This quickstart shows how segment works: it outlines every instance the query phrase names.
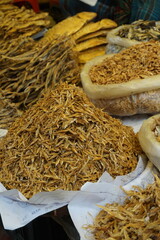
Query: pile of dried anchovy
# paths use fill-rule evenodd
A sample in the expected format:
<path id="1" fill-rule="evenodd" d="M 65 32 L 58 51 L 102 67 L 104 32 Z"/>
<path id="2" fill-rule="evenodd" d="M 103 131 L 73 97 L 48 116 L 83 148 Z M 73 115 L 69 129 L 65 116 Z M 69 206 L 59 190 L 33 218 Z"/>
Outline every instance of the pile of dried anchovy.
<path id="1" fill-rule="evenodd" d="M 82 89 L 71 84 L 63 83 L 58 85 L 56 89 L 48 91 L 37 103 L 30 108 L 17 120 L 12 125 L 6 137 L 4 137 L 0 143 L 0 180 L 8 190 L 15 188 L 19 190 L 28 198 L 37 192 L 46 191 L 51 191 L 56 189 L 73 190 L 79 190 L 84 183 L 88 181 L 96 182 L 106 169 L 112 176 L 123 175 L 128 173 L 135 169 L 138 160 L 137 156 L 141 151 L 137 138 L 131 127 L 125 126 L 118 120 L 113 118 L 94 106 L 88 99 Z"/>
<path id="2" fill-rule="evenodd" d="M 88 228 L 93 231 L 94 237 L 95 240 L 105 239 L 116 240 L 131 240 L 129 239 L 135 240 L 139 239 L 144 240 L 156 240 L 160 239 L 160 179 L 156 176 L 156 181 L 152 184 L 148 185 L 147 189 L 142 189 L 135 186 L 135 191 L 127 191 L 128 198 L 123 205 L 117 204 L 119 203 L 108 204 L 104 207 L 101 206 L 102 210 L 100 212 L 97 216 L 93 225 Z"/>
<path id="3" fill-rule="evenodd" d="M 160 74 L 160 41 L 151 41 L 149 42 L 145 42 L 135 45 L 120 52 L 109 58 L 107 58 L 101 63 L 93 66 L 90 70 L 89 75 L 93 83 L 100 84 L 113 84 L 127 82 L 136 79 L 143 79 L 147 77 L 155 75 Z"/>

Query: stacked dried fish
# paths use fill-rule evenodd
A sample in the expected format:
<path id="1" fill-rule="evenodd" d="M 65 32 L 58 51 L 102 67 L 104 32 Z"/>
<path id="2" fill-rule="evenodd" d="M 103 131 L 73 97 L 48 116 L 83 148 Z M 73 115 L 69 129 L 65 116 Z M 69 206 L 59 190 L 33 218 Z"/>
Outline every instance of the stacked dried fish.
<path id="1" fill-rule="evenodd" d="M 1 2 L 0 5 L 0 47 L 1 45 L 0 54 L 2 54 L 11 45 L 19 42 L 19 37 L 20 39 L 25 38 L 31 36 L 36 33 L 40 32 L 41 30 L 50 26 L 50 21 L 48 17 L 48 12 L 36 13 L 31 9 L 27 9 L 24 7 L 19 8 L 16 6 L 12 4 L 1 4 L 4 2 Z"/>
<path id="2" fill-rule="evenodd" d="M 67 81 L 72 83 L 76 83 L 80 81 L 79 74 L 79 69 L 76 58 L 77 57 L 72 50 L 73 42 L 67 37 L 60 37 L 52 42 L 48 42 L 46 38 L 43 42 L 36 43 L 29 40 L 25 44 L 31 46 L 32 43 L 32 47 L 29 51 L 25 51 L 24 43 L 23 45 L 24 49 L 18 48 L 18 54 L 16 50 L 12 51 L 6 55 L 2 55 L 0 59 L 0 88 L 3 92 L 3 97 L 9 98 L 12 102 L 16 103 L 18 108 L 27 108 L 35 103 L 44 91 L 50 87 L 53 88 L 56 84 L 60 82 Z"/>
<path id="3" fill-rule="evenodd" d="M 97 56 L 104 55 L 105 53 L 106 45 L 107 43 L 106 36 L 109 31 L 117 26 L 116 22 L 113 21 L 109 19 L 103 19 L 100 21 L 96 22 L 92 22 L 92 20 L 96 17 L 96 13 L 92 12 L 80 12 L 74 16 L 66 19 L 62 21 L 57 24 L 46 33 L 46 37 L 50 38 L 50 40 L 54 39 L 57 35 L 62 35 L 64 34 L 72 36 L 76 43 L 76 45 L 74 49 L 75 50 L 79 53 L 79 63 L 82 64 Z"/>
<path id="4" fill-rule="evenodd" d="M 137 164 L 137 157 L 141 150 L 136 136 L 131 127 L 125 126 L 117 119 L 113 118 L 102 111 L 94 107 L 87 98 L 82 89 L 71 84 L 64 83 L 58 85 L 56 89 L 48 91 L 40 100 L 23 114 L 19 119 L 14 122 L 7 135 L 0 143 L 0 180 L 7 189 L 17 188 L 28 198 L 37 192 L 46 191 L 51 191 L 56 189 L 73 190 L 79 190 L 84 183 L 88 181 L 96 182 L 102 173 L 106 170 L 113 176 L 126 174 L 134 170 Z"/>
<path id="5" fill-rule="evenodd" d="M 97 216 L 94 222 L 94 225 L 89 227 L 93 232 L 95 240 L 105 239 L 112 240 L 131 240 L 129 239 L 136 240 L 138 239 L 143 240 L 156 240 L 160 239 L 160 180 L 157 176 L 155 183 L 150 185 L 144 190 L 140 188 L 136 187 L 134 191 L 128 191 L 127 193 L 128 197 L 123 205 L 117 204 L 119 203 L 108 204 L 104 207 L 101 206 L 102 210 Z"/>

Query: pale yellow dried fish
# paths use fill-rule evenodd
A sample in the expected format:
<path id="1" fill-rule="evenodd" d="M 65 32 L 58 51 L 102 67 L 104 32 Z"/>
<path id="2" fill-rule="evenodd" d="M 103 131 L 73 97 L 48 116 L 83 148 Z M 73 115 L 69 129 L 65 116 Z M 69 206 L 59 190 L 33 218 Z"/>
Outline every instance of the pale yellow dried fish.
<path id="1" fill-rule="evenodd" d="M 90 49 L 88 49 L 79 53 L 78 59 L 79 63 L 83 63 L 83 64 L 98 56 L 104 55 L 105 54 L 106 46 L 107 45 L 101 45 Z"/>
<path id="2" fill-rule="evenodd" d="M 108 32 L 110 31 L 108 30 L 98 30 L 98 31 L 91 33 L 88 34 L 83 36 L 75 41 L 77 42 L 75 43 L 78 43 L 92 38 L 97 37 L 106 37 Z"/>
<path id="3" fill-rule="evenodd" d="M 106 37 L 96 37 L 91 39 L 78 43 L 80 44 L 76 44 L 76 45 L 73 49 L 74 51 L 78 51 L 78 52 L 86 50 L 97 46 L 107 44 L 107 41 Z"/>
<path id="4" fill-rule="evenodd" d="M 76 40 L 87 34 L 95 32 L 99 30 L 105 29 L 109 29 L 117 27 L 117 23 L 110 19 L 101 19 L 103 20 L 93 23 L 93 22 L 88 24 L 82 28 L 76 33 L 73 36 L 74 39 Z"/>
<path id="5" fill-rule="evenodd" d="M 81 12 L 71 17 L 69 17 L 58 23 L 50 29 L 48 31 L 45 35 L 44 37 L 50 37 L 51 39 L 55 37 L 57 37 L 57 35 L 71 35 L 78 31 L 80 29 L 87 23 L 95 18 L 97 14 L 93 12 Z"/>

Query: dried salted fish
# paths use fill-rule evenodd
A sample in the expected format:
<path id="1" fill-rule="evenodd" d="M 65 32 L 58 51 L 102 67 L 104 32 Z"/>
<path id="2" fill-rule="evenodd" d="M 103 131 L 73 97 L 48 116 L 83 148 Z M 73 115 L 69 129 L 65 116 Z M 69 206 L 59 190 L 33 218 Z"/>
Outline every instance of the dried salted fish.
<path id="1" fill-rule="evenodd" d="M 113 176 L 126 174 L 134 170 L 137 164 L 137 157 L 140 153 L 141 149 L 132 128 L 124 125 L 117 119 L 113 118 L 102 111 L 94 107 L 80 87 L 77 87 L 72 84 L 63 83 L 58 85 L 56 89 L 49 91 L 34 105 L 25 112 L 18 120 L 14 122 L 7 135 L 0 143 L 0 180 L 7 189 L 17 188 L 28 198 L 37 192 L 46 191 L 51 191 L 56 189 L 73 190 L 79 190 L 84 183 L 88 181 L 96 182 L 102 173 L 106 170 Z"/>
<path id="2" fill-rule="evenodd" d="M 14 46 L 10 51 L 0 57 L 0 87 L 3 91 L 3 96 L 11 99 L 12 102 L 16 103 L 18 107 L 25 108 L 25 109 L 34 104 L 41 95 L 43 91 L 50 87 L 52 88 L 60 82 L 66 81 L 70 83 L 80 83 L 79 70 L 77 59 L 77 55 L 71 50 L 74 44 L 72 40 L 67 37 L 60 37 L 52 43 L 46 39 L 37 43 L 34 41 L 29 39 L 26 41 L 21 40 L 21 45 L 18 47 Z"/>
<path id="3" fill-rule="evenodd" d="M 160 40 L 160 25 L 156 24 L 158 22 L 154 21 L 147 21 L 139 20 L 137 21 L 132 23 L 132 24 L 128 26 L 126 25 L 123 29 L 122 27 L 116 35 L 121 37 L 122 38 L 127 38 L 132 40 L 143 41 L 148 41 L 152 39 L 153 40 Z"/>
<path id="4" fill-rule="evenodd" d="M 135 240 L 139 239 L 144 240 L 156 240 L 160 239 L 160 179 L 156 176 L 156 181 L 152 184 L 148 185 L 147 189 L 142 189 L 135 186 L 135 191 L 130 191 L 126 192 L 128 196 L 124 204 L 121 205 L 117 203 L 108 204 L 105 206 L 100 206 L 102 209 L 96 218 L 93 225 L 88 228 L 93 232 L 95 240 L 105 239 L 122 240 L 131 240 L 129 239 Z"/>

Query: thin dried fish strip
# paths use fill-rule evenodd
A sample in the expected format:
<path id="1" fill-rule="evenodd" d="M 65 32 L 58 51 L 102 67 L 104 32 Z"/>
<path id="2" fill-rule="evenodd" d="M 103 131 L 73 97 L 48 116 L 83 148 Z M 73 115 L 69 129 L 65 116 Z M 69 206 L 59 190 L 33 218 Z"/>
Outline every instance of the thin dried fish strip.
<path id="1" fill-rule="evenodd" d="M 1 78 L 0 87 L 3 91 L 3 95 L 9 98 L 21 108 L 27 108 L 35 103 L 39 99 L 43 92 L 49 88 L 53 88 L 60 82 L 66 81 L 69 83 L 73 83 L 79 84 L 80 82 L 79 72 L 80 74 L 79 67 L 77 61 L 77 55 L 73 52 L 72 48 L 74 43 L 70 38 L 62 36 L 52 42 L 47 41 L 47 39 L 42 43 L 41 41 L 37 43 L 34 41 L 29 39 L 24 42 L 22 37 L 20 45 L 16 48 L 13 41 L 14 48 L 4 54 L 0 58 L 0 76 Z"/>
<path id="2" fill-rule="evenodd" d="M 10 42 L 10 41 L 19 38 L 17 37 L 25 38 L 33 35 L 34 34 L 39 32 L 45 28 L 50 27 L 51 23 L 48 17 L 48 13 L 45 12 L 41 13 L 36 13 L 31 9 L 26 9 L 24 6 L 20 8 L 12 4 L 7 4 L 9 5 L 4 4 L 6 5 L 0 5 L 0 12 L 4 15 L 1 17 L 0 28 L 0 38 L 1 50 L 6 50 L 6 49 L 9 44 L 10 43 L 8 43 L 6 47 L 6 42 Z"/>
<path id="3" fill-rule="evenodd" d="M 82 89 L 71 84 L 61 83 L 53 90 L 47 91 L 44 96 L 34 105 L 30 108 L 16 121 L 13 124 L 9 130 L 7 136 L 2 139 L 0 147 L 0 180 L 7 189 L 17 188 L 28 198 L 40 191 L 52 191 L 56 189 L 73 190 L 79 190 L 84 183 L 88 181 L 96 182 L 106 169 L 112 176 L 123 175 L 128 173 L 135 169 L 137 162 L 137 156 L 142 152 L 136 136 L 131 127 L 124 126 L 119 120 L 113 118 L 95 107 L 88 99 Z"/>

